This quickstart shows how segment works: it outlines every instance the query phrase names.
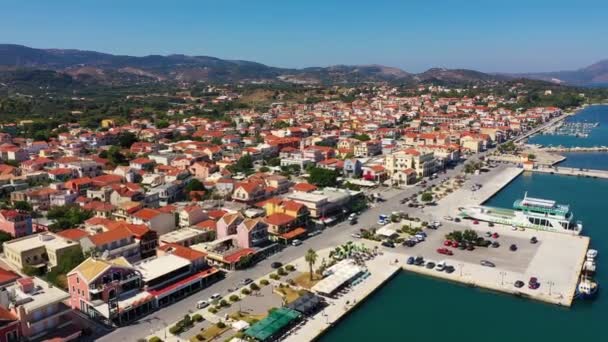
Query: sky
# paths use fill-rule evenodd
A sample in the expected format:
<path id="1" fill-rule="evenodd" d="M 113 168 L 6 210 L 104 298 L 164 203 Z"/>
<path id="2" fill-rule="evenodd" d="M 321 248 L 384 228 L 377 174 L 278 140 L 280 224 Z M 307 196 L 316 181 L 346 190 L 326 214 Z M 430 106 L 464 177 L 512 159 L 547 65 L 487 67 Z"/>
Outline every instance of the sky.
<path id="1" fill-rule="evenodd" d="M 128 55 L 171 54 L 204 55 L 228 59 L 249 60 L 280 67 L 326 66 L 340 64 L 379 64 L 398 67 L 411 72 L 420 72 L 432 67 L 466 68 L 489 72 L 529 72 L 573 70 L 608 58 L 608 0 L 403 0 L 399 1 L 377 0 L 368 1 L 352 0 L 201 0 L 195 1 L 163 0 L 102 0 L 0 0 L 0 43 L 20 44 L 37 48 L 70 48 Z"/>

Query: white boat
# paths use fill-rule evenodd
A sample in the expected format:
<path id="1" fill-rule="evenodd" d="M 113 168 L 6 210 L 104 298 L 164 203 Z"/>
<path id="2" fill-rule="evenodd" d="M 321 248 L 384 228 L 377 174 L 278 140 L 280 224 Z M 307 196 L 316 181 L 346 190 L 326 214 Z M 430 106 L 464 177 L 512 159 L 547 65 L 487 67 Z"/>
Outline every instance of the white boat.
<path id="1" fill-rule="evenodd" d="M 596 296 L 596 295 L 599 290 L 599 284 L 591 278 L 583 277 L 579 282 L 577 286 L 575 294 L 575 298 L 580 299 L 590 299 Z"/>
<path id="2" fill-rule="evenodd" d="M 598 252 L 598 251 L 593 249 L 589 249 L 586 254 L 586 259 L 583 265 L 583 272 L 588 275 L 591 275 L 595 273 L 596 269 L 596 259 Z"/>
<path id="3" fill-rule="evenodd" d="M 574 216 L 568 205 L 558 204 L 554 201 L 536 198 L 528 197 L 526 192 L 523 199 L 516 200 L 513 204 L 513 209 L 500 208 L 485 206 L 471 206 L 459 208 L 460 215 L 466 218 L 508 225 L 521 228 L 527 228 L 548 231 L 565 233 L 577 235 L 582 231 L 582 222 L 574 220 Z"/>

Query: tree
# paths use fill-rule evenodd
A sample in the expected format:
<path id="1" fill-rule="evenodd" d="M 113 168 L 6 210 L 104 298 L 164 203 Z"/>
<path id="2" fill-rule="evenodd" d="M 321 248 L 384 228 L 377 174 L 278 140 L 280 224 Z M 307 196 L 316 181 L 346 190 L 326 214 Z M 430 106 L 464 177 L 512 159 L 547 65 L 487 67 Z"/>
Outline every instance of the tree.
<path id="1" fill-rule="evenodd" d="M 351 137 L 360 141 L 367 141 L 371 140 L 370 136 L 366 134 L 356 134 Z"/>
<path id="2" fill-rule="evenodd" d="M 424 202 L 429 202 L 433 200 L 433 196 L 432 193 L 428 192 L 426 192 L 422 194 L 421 199 Z"/>
<path id="3" fill-rule="evenodd" d="M 533 154 L 528 154 L 528 160 L 535 160 L 536 156 Z"/>
<path id="4" fill-rule="evenodd" d="M 137 138 L 135 134 L 131 132 L 123 132 L 119 134 L 118 139 L 119 145 L 124 148 L 130 148 L 133 143 L 137 142 Z"/>
<path id="5" fill-rule="evenodd" d="M 337 185 L 337 180 L 338 174 L 336 171 L 314 167 L 309 170 L 309 176 L 308 181 L 312 184 L 322 187 L 332 187 Z"/>
<path id="6" fill-rule="evenodd" d="M 246 173 L 252 170 L 253 168 L 253 161 L 252 157 L 248 154 L 247 154 L 243 156 L 233 165 L 228 166 L 229 171 L 234 172 L 241 172 Z"/>
<path id="7" fill-rule="evenodd" d="M 213 137 L 211 140 L 211 143 L 215 145 L 222 145 L 223 143 L 221 139 L 222 138 L 217 137 Z"/>
<path id="8" fill-rule="evenodd" d="M 197 179 L 193 178 L 187 183 L 184 189 L 185 192 L 188 193 L 192 191 L 200 191 L 205 190 L 204 184 Z"/>
<path id="9" fill-rule="evenodd" d="M 121 148 L 118 146 L 112 146 L 106 151 L 102 151 L 99 156 L 102 158 L 106 158 L 113 165 L 127 165 L 127 159 L 125 155 L 121 152 Z"/>
<path id="10" fill-rule="evenodd" d="M 265 173 L 270 171 L 270 169 L 268 167 L 264 166 L 263 166 L 259 168 L 259 171 Z"/>
<path id="11" fill-rule="evenodd" d="M 16 201 L 15 203 L 14 201 L 13 207 L 18 210 L 21 210 L 31 212 L 33 209 L 30 203 L 29 203 L 25 201 Z"/>
<path id="12" fill-rule="evenodd" d="M 82 223 L 86 220 L 92 217 L 93 213 L 89 211 L 83 209 L 78 206 L 72 205 L 67 205 L 63 206 L 57 206 L 53 207 L 49 210 L 47 214 L 47 218 L 56 221 L 50 227 L 51 230 L 57 232 L 65 229 L 72 228 Z"/>
<path id="13" fill-rule="evenodd" d="M 159 120 L 156 124 L 156 128 L 161 129 L 166 128 L 171 124 L 166 120 Z"/>
<path id="14" fill-rule="evenodd" d="M 317 260 L 317 254 L 312 248 L 307 251 L 305 256 L 305 260 L 308 264 L 309 265 L 310 279 L 312 282 L 313 276 L 313 267 Z"/>

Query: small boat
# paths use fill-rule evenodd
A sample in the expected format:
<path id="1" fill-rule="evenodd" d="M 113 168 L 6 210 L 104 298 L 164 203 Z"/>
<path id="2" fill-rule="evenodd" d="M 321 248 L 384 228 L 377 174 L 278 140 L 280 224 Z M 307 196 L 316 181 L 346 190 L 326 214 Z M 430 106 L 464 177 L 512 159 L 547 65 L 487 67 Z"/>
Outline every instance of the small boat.
<path id="1" fill-rule="evenodd" d="M 577 286 L 575 294 L 575 298 L 580 299 L 590 299 L 594 298 L 597 294 L 599 290 L 599 284 L 591 278 L 583 277 L 579 282 Z"/>
<path id="2" fill-rule="evenodd" d="M 589 249 L 587 252 L 586 257 L 589 259 L 595 259 L 597 257 L 598 253 L 598 251 L 593 249 Z"/>

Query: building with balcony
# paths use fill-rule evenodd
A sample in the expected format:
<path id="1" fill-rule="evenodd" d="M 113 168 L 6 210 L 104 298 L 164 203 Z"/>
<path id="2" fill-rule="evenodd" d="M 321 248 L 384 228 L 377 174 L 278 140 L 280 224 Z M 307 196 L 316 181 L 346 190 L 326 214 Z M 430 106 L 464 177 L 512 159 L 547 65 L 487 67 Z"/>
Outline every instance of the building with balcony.
<path id="1" fill-rule="evenodd" d="M 14 267 L 20 270 L 26 266 L 31 267 L 38 268 L 42 270 L 50 269 L 58 265 L 65 254 L 72 250 L 80 250 L 80 244 L 76 241 L 70 240 L 50 232 L 43 232 L 36 234 L 27 236 L 5 242 L 4 246 L 5 260 Z"/>
<path id="2" fill-rule="evenodd" d="M 29 340 L 52 340 L 53 334 L 62 331 L 67 333 L 62 336 L 62 341 L 68 341 L 76 339 L 80 336 L 81 332 L 72 322 L 71 317 L 71 308 L 63 302 L 70 298 L 69 294 L 58 288 L 51 286 L 43 280 L 36 278 L 21 278 L 13 285 L 0 289 L 0 306 L 9 311 L 18 318 L 20 332 L 21 336 Z"/>

